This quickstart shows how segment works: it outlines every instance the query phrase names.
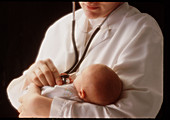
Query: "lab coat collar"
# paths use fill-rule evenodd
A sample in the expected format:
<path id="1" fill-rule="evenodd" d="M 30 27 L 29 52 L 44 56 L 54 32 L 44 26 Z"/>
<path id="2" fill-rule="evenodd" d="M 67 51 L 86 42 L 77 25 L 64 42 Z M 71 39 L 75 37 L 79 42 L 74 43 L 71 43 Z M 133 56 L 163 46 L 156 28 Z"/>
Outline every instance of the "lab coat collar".
<path id="1" fill-rule="evenodd" d="M 108 28 L 108 30 L 113 29 L 114 27 L 114 29 L 118 28 L 118 25 L 120 24 L 117 24 L 119 20 L 120 22 L 123 18 L 126 12 L 128 11 L 129 7 L 128 2 L 124 2 L 123 4 L 118 7 L 118 8 L 113 11 L 106 21 L 101 28 L 102 29 Z"/>

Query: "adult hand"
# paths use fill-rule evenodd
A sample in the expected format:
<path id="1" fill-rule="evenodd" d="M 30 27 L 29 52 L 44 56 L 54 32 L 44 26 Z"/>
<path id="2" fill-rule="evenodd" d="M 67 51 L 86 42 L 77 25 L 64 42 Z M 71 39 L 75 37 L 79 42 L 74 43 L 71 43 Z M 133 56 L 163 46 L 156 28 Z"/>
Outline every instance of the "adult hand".
<path id="1" fill-rule="evenodd" d="M 48 60 L 42 60 L 35 63 L 31 65 L 29 69 L 28 70 L 28 71 L 25 76 L 26 77 L 26 81 L 27 85 L 31 83 L 33 83 L 39 87 L 46 86 L 53 86 L 57 84 L 58 85 L 62 85 L 62 81 L 58 71 L 54 64 L 53 63 L 50 59 L 46 59 Z"/>
<path id="2" fill-rule="evenodd" d="M 44 118 L 45 116 L 45 118 L 49 117 L 50 109 L 52 101 L 52 99 L 45 97 L 40 95 L 41 92 L 39 87 L 38 87 L 32 83 L 32 84 L 29 85 L 28 89 L 26 94 L 19 98 L 19 102 L 21 103 L 20 107 L 18 109 L 20 119 L 21 118 L 26 117 L 30 117 L 28 118 L 32 117 L 36 118 L 36 117 L 40 118 Z"/>

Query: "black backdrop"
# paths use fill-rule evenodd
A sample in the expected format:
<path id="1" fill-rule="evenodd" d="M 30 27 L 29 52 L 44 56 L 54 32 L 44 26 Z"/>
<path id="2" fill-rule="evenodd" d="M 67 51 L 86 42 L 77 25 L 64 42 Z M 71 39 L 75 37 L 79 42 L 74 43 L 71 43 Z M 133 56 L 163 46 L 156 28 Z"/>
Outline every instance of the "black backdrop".
<path id="1" fill-rule="evenodd" d="M 6 89 L 10 81 L 15 78 L 20 76 L 25 69 L 26 69 L 34 62 L 38 52 L 39 47 L 44 36 L 44 34 L 48 27 L 58 19 L 64 15 L 72 11 L 72 7 L 70 2 L 40 1 L 4 1 L 0 1 L 0 59 L 0 113 L 0 117 L 17 117 L 18 115 L 17 111 L 12 107 L 7 98 Z M 128 3 L 138 8 L 142 12 L 148 13 L 156 19 L 165 35 L 165 4 L 161 2 L 130 2 Z M 165 109 L 165 101 L 157 118 L 162 118 L 164 112 L 161 112 Z M 78 3 L 77 5 L 78 9 L 79 7 Z M 165 82 L 166 84 L 166 79 Z"/>

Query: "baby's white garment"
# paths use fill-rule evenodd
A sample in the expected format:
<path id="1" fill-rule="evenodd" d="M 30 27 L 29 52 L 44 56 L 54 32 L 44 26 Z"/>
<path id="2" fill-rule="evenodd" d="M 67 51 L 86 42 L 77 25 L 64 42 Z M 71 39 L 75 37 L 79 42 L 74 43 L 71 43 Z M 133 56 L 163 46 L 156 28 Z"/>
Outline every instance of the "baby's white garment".
<path id="1" fill-rule="evenodd" d="M 55 87 L 47 86 L 42 87 L 42 91 L 41 93 L 42 95 L 47 97 L 52 98 L 58 97 L 66 99 L 78 101 L 82 101 L 79 97 L 75 88 L 73 84 L 67 84 L 63 85 L 60 86 L 58 85 L 53 86 Z"/>

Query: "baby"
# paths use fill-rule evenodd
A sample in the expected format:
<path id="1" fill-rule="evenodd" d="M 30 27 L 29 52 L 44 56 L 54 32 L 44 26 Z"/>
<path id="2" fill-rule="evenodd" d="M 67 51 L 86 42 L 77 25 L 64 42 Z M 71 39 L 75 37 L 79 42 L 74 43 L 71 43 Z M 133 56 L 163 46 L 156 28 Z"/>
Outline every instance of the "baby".
<path id="1" fill-rule="evenodd" d="M 105 65 L 99 64 L 93 64 L 83 70 L 81 74 L 76 77 L 75 79 L 72 77 L 73 84 L 67 84 L 60 86 L 57 85 L 53 87 L 47 86 L 46 86 L 42 88 L 42 92 L 41 94 L 43 95 L 51 98 L 58 97 L 66 99 L 72 99 L 72 100 L 89 102 L 95 104 L 102 105 L 106 105 L 114 103 L 117 101 L 121 93 L 122 89 L 122 83 L 120 79 L 114 71 L 110 68 Z"/>

